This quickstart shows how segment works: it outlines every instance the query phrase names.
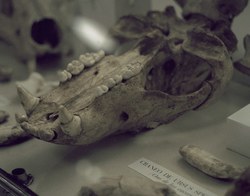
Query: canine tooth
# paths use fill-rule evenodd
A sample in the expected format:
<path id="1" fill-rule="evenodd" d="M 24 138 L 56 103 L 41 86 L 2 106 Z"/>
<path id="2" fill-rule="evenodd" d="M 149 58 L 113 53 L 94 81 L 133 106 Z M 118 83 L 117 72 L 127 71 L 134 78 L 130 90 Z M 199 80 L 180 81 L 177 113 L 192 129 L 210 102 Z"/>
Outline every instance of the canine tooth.
<path id="1" fill-rule="evenodd" d="M 219 159 L 213 155 L 203 150 L 196 146 L 192 145 L 185 145 L 179 149 L 179 151 L 183 158 L 191 165 L 200 170 L 206 174 L 216 178 L 225 179 L 233 179 L 239 177 L 239 175 L 243 172 L 243 168 L 238 168 L 223 161 Z"/>
<path id="2" fill-rule="evenodd" d="M 121 75 L 116 75 L 112 78 L 115 80 L 116 84 L 121 82 L 123 78 L 122 77 Z"/>
<path id="3" fill-rule="evenodd" d="M 78 116 L 71 114 L 65 107 L 61 105 L 59 108 L 59 116 L 60 124 L 62 131 L 66 134 L 70 136 L 76 136 L 80 134 L 82 130 L 81 125 L 81 118 Z"/>
<path id="4" fill-rule="evenodd" d="M 59 105 L 59 119 L 61 124 L 65 124 L 69 123 L 72 119 L 73 118 L 73 114 L 68 111 L 65 107 L 61 105 L 60 107 Z"/>
<path id="5" fill-rule="evenodd" d="M 35 97 L 31 94 L 25 89 L 19 85 L 17 85 L 17 92 L 20 98 L 21 102 L 21 103 L 23 106 L 28 116 L 32 111 L 33 111 L 38 104 L 40 100 L 39 98 Z"/>
<path id="6" fill-rule="evenodd" d="M 15 116 L 16 121 L 20 124 L 21 123 L 27 121 L 28 119 L 26 115 L 23 115 L 16 113 Z"/>
<path id="7" fill-rule="evenodd" d="M 116 85 L 116 83 L 114 79 L 113 78 L 109 78 L 107 82 L 107 87 L 110 88 L 111 88 Z"/>

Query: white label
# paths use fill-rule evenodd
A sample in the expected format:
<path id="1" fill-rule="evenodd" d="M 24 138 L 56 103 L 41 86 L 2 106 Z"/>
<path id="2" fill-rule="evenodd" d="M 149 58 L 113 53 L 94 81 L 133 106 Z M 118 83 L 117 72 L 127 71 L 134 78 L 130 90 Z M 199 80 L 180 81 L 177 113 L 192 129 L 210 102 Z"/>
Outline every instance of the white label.
<path id="1" fill-rule="evenodd" d="M 129 165 L 128 167 L 138 172 L 151 180 L 165 184 L 169 186 L 173 189 L 181 196 L 217 196 L 217 195 L 195 184 L 184 178 L 165 168 L 151 161 L 144 158 L 142 158 Z"/>

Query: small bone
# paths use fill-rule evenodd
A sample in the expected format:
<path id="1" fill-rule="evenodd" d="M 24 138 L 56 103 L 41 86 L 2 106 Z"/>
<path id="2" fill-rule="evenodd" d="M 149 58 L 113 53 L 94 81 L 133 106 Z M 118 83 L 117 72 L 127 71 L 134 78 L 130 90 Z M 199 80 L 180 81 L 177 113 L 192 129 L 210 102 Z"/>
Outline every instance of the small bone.
<path id="1" fill-rule="evenodd" d="M 179 149 L 179 151 L 183 158 L 191 165 L 208 175 L 216 178 L 225 179 L 236 179 L 243 172 L 243 168 L 238 168 L 223 161 L 219 159 L 213 155 L 203 150 L 196 146 L 190 145 L 185 145 Z"/>
<path id="2" fill-rule="evenodd" d="M 63 82 L 61 83 L 68 81 L 66 80 L 70 80 L 72 78 L 72 74 L 69 72 L 65 70 L 61 71 L 58 72 L 60 82 Z"/>
<path id="3" fill-rule="evenodd" d="M 23 106 L 25 110 L 27 115 L 29 115 L 34 109 L 38 104 L 40 100 L 39 98 L 35 97 L 26 90 L 20 85 L 17 85 L 17 92 L 19 96 L 21 103 Z"/>
<path id="4" fill-rule="evenodd" d="M 61 105 L 59 108 L 59 116 L 60 124 L 62 131 L 66 134 L 70 136 L 76 136 L 80 134 L 82 130 L 81 125 L 81 118 L 79 116 L 71 114 L 65 107 Z"/>
<path id="5" fill-rule="evenodd" d="M 0 124 L 6 122 L 9 117 L 9 115 L 6 111 L 0 110 Z"/>
<path id="6" fill-rule="evenodd" d="M 71 73 L 73 75 L 77 75 L 81 73 L 84 69 L 84 64 L 77 60 L 73 60 L 72 62 L 67 65 L 67 71 Z"/>

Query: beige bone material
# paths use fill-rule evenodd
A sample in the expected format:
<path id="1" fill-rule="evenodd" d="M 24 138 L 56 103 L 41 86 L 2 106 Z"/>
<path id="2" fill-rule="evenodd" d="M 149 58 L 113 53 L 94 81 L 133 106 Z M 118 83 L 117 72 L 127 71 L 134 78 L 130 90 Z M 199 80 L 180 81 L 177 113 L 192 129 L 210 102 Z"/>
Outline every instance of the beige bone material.
<path id="1" fill-rule="evenodd" d="M 151 181 L 143 177 L 139 178 L 140 177 L 124 176 L 119 176 L 117 177 L 102 177 L 97 183 L 82 187 L 78 195 L 81 196 L 88 196 L 92 195 L 99 196 L 177 196 L 177 194 L 171 188 L 166 185 L 156 182 Z"/>
<path id="2" fill-rule="evenodd" d="M 110 135 L 132 131 L 141 131 L 147 129 L 152 122 L 156 126 L 164 123 L 168 123 L 184 113 L 208 103 L 219 95 L 229 80 L 232 73 L 232 67 L 230 58 L 225 47 L 221 41 L 215 36 L 202 30 L 194 30 L 187 35 L 187 39 L 176 48 L 171 47 L 169 42 L 163 34 L 159 31 L 155 31 L 145 36 L 130 50 L 119 56 L 105 56 L 98 60 L 91 67 L 87 67 L 77 75 L 73 75 L 71 79 L 61 82 L 59 86 L 49 93 L 40 97 L 39 102 L 32 110 L 28 110 L 28 120 L 20 123 L 21 127 L 29 133 L 43 140 L 59 144 L 82 145 L 88 145 L 104 138 Z M 68 114 L 69 120 L 65 127 L 65 121 L 64 114 Z M 77 118 L 70 118 L 73 116 Z"/>
<path id="3" fill-rule="evenodd" d="M 196 146 L 192 145 L 185 145 L 179 149 L 179 151 L 181 155 L 184 159 L 186 161 L 191 165 L 206 174 L 213 177 L 223 179 L 235 179 L 240 176 L 244 169 L 243 168 L 239 168 L 227 163 L 224 161 L 219 159 L 210 153 Z"/>

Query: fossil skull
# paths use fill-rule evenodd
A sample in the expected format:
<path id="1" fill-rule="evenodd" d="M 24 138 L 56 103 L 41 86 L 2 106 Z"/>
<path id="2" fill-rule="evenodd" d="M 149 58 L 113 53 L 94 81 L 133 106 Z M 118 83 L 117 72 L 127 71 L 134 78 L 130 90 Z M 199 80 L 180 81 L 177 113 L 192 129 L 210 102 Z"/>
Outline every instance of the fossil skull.
<path id="1" fill-rule="evenodd" d="M 20 0 L 17 1 L 13 0 L 0 0 L 0 22 L 2 26 L 0 30 L 0 39 L 9 44 L 14 48 L 17 55 L 21 60 L 28 60 L 38 58 L 47 55 L 62 56 L 70 54 L 73 49 L 73 35 L 69 27 L 69 21 L 72 16 L 71 4 L 70 1 L 36 0 L 38 1 Z"/>
<path id="2" fill-rule="evenodd" d="M 61 82 L 59 86 L 49 93 L 40 97 L 33 97 L 21 87 L 17 89 L 22 103 L 27 114 L 27 120 L 18 120 L 23 129 L 37 138 L 50 142 L 61 144 L 82 145 L 87 145 L 113 134 L 123 133 L 129 131 L 139 131 L 172 121 L 177 117 L 186 112 L 207 104 L 219 96 L 232 75 L 232 64 L 227 50 L 222 41 L 212 34 L 200 29 L 195 29 L 188 32 L 187 37 L 183 42 L 173 45 L 161 31 L 156 30 L 146 35 L 130 50 L 118 56 L 105 56 L 103 51 L 95 53 L 87 53 L 80 56 L 79 60 L 75 60 L 68 64 L 67 69 L 61 72 Z"/>

